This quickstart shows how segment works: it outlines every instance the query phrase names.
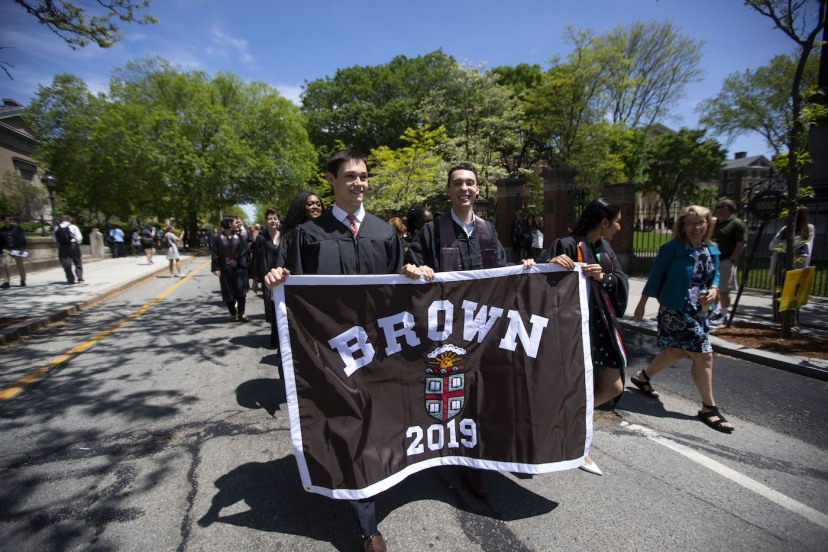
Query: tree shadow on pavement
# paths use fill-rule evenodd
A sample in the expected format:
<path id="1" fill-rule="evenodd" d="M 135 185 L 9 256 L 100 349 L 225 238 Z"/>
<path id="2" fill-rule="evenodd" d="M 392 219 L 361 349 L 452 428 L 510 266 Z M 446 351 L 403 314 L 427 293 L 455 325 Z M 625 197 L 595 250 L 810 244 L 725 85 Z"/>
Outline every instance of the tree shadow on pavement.
<path id="1" fill-rule="evenodd" d="M 346 501 L 331 499 L 303 490 L 294 457 L 288 456 L 271 462 L 252 462 L 241 465 L 216 480 L 217 493 L 213 496 L 209 510 L 197 521 L 198 525 L 205 528 L 215 523 L 225 523 L 262 531 L 296 535 L 329 542 L 338 550 L 353 550 L 361 537 L 352 509 Z M 503 474 L 489 473 L 489 479 L 493 494 L 485 501 L 479 500 L 462 488 L 458 468 L 442 467 L 417 473 L 377 496 L 377 510 L 381 531 L 382 521 L 390 512 L 415 502 L 425 500 L 438 500 L 468 515 L 476 516 L 478 522 L 485 524 L 487 519 L 496 523 L 540 516 L 554 510 L 559 504 L 522 487 Z M 222 509 L 231 507 L 242 501 L 250 508 L 242 513 L 221 516 Z"/>

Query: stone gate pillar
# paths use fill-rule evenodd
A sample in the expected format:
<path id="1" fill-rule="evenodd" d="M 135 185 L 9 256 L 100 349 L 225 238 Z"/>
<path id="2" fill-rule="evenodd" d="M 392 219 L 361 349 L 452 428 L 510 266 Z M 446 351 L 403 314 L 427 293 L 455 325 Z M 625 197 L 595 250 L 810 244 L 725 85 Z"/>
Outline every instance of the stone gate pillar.
<path id="1" fill-rule="evenodd" d="M 577 169 L 566 167 L 547 167 L 542 169 L 540 175 L 543 182 L 544 198 L 544 248 L 550 247 L 555 239 L 567 236 L 575 222 L 575 187 L 574 178 L 578 173 Z"/>
<path id="2" fill-rule="evenodd" d="M 621 207 L 621 229 L 614 237 L 611 243 L 614 251 L 618 257 L 624 271 L 628 272 L 631 264 L 633 247 L 636 185 L 629 183 L 604 186 L 603 197 Z"/>
<path id="3" fill-rule="evenodd" d="M 512 225 L 515 218 L 516 211 L 522 209 L 522 189 L 525 179 L 521 177 L 508 177 L 496 181 L 497 189 L 497 206 L 496 229 L 498 235 L 498 239 L 507 251 L 507 257 L 513 262 L 517 261 L 512 258 L 511 249 L 513 244 L 512 233 Z"/>

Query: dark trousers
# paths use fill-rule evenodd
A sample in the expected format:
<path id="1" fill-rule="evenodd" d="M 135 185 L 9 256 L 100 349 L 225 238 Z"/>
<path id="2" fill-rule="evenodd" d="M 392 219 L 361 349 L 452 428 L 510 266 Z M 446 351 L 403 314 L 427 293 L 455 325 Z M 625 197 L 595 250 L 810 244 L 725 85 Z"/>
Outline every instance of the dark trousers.
<path id="1" fill-rule="evenodd" d="M 66 274 L 67 282 L 74 283 L 76 279 L 83 280 L 83 274 L 81 254 L 79 245 L 77 243 L 59 244 L 59 260 Z M 72 268 L 73 264 L 75 268 L 75 272 L 73 275 Z"/>
<path id="2" fill-rule="evenodd" d="M 350 500 L 348 501 L 353 509 L 358 521 L 363 537 L 366 538 L 373 535 L 380 534 L 377 523 L 376 508 L 374 498 L 356 500 Z"/>

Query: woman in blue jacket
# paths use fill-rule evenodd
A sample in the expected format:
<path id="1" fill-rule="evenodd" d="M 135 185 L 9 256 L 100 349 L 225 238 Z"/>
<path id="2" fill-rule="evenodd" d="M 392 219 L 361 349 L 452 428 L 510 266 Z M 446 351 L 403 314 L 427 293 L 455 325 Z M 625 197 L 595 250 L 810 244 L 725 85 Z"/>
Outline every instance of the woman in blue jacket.
<path id="1" fill-rule="evenodd" d="M 709 339 L 711 304 L 718 300 L 719 262 L 719 249 L 710 241 L 713 229 L 712 215 L 709 209 L 699 206 L 688 206 L 683 209 L 675 221 L 672 240 L 661 246 L 634 314 L 634 320 L 642 320 L 648 297 L 656 297 L 660 304 L 658 316 L 658 343 L 663 349 L 646 369 L 637 372 L 630 380 L 646 395 L 653 398 L 659 397 L 649 381 L 659 373 L 687 356 L 691 361 L 691 373 L 702 400 L 702 408 L 698 413 L 699 419 L 709 427 L 729 434 L 735 429 L 719 411 L 714 401 L 712 385 L 713 351 Z"/>

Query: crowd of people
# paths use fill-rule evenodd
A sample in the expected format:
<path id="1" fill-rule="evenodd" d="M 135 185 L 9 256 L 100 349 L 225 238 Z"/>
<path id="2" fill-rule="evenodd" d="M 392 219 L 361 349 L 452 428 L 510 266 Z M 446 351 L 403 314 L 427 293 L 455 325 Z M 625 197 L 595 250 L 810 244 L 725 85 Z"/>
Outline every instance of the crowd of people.
<path id="1" fill-rule="evenodd" d="M 363 202 L 369 187 L 367 159 L 361 152 L 342 150 L 328 158 L 325 177 L 334 192 L 334 203 L 327 210 L 320 197 L 310 191 L 297 194 L 283 217 L 273 208 L 266 209 L 264 224 L 246 228 L 240 216 L 224 216 L 218 232 L 202 236 L 212 253 L 211 271 L 219 278 L 221 295 L 232 321 L 247 323 L 246 298 L 249 290 L 261 287 L 266 322 L 270 325 L 270 346 L 279 347 L 272 292 L 292 274 L 400 274 L 413 279 L 433 280 L 437 272 L 503 267 L 510 263 L 493 225 L 472 210 L 480 190 L 475 166 L 464 162 L 448 170 L 445 192 L 451 207 L 447 213 L 433 212 L 425 206 L 410 207 L 404 222 L 400 216 L 385 221 L 366 211 Z M 690 360 L 691 374 L 701 401 L 697 419 L 718 432 L 732 433 L 735 429 L 718 408 L 713 391 L 713 352 L 709 335 L 711 326 L 727 319 L 731 290 L 736 288 L 736 268 L 747 243 L 747 225 L 736 216 L 737 205 L 726 198 L 716 203 L 715 212 L 696 204 L 683 208 L 673 221 L 672 238 L 661 246 L 632 317 L 641 321 L 649 298 L 659 301 L 657 343 L 662 351 L 629 380 L 647 398 L 660 398 L 652 383 L 659 373 L 686 358 Z M 519 212 L 512 226 L 513 255 L 527 270 L 536 262 L 550 262 L 572 271 L 578 264 L 587 280 L 591 355 L 593 371 L 594 406 L 618 402 L 623 394 L 627 356 L 618 320 L 626 313 L 630 285 L 610 242 L 623 225 L 620 206 L 600 197 L 586 206 L 569 234 L 543 246 L 543 218 Z M 165 229 L 135 228 L 129 240 L 133 255 L 144 254 L 151 265 L 160 240 L 164 242 L 171 277 L 182 275 L 179 245 L 186 242 L 186 234 L 169 226 Z M 53 230 L 59 256 L 69 284 L 83 281 L 80 231 L 67 214 Z M 16 259 L 22 287 L 26 285 L 21 253 L 26 249 L 25 236 L 7 215 L 1 233 L 0 267 L 6 280 L 0 287 L 8 288 L 10 259 Z M 349 501 L 359 524 L 365 550 L 385 550 L 384 538 L 379 530 L 374 498 Z M 795 267 L 808 266 L 815 232 L 805 207 L 795 215 Z M 771 269 L 781 286 L 785 254 L 783 227 L 769 246 L 774 253 Z M 490 493 L 483 472 L 467 469 L 466 486 L 480 498 Z M 107 232 L 114 257 L 125 255 L 125 234 L 116 224 Z M 603 474 L 589 455 L 581 468 L 597 475 Z"/>
<path id="2" fill-rule="evenodd" d="M 464 163 L 449 169 L 445 192 L 451 203 L 451 211 L 436 217 L 427 207 L 411 207 L 405 225 L 399 217 L 386 222 L 365 211 L 363 200 L 368 188 L 367 161 L 361 153 L 342 150 L 328 160 L 326 178 L 334 190 L 335 204 L 326 211 L 319 207 L 314 216 L 280 235 L 271 233 L 266 241 L 275 251 L 255 271 L 268 290 L 280 285 L 292 274 L 402 274 L 410 278 L 434 279 L 435 272 L 489 268 L 508 265 L 507 256 L 492 224 L 473 213 L 473 205 L 479 191 L 475 167 Z M 697 418 L 712 428 L 729 434 L 734 429 L 717 408 L 712 389 L 713 355 L 709 340 L 710 319 L 719 293 L 719 249 L 711 240 L 713 228 L 711 211 L 697 205 L 685 208 L 675 220 L 672 240 L 661 248 L 641 300 L 635 310 L 635 318 L 642 318 L 647 297 L 656 297 L 661 305 L 658 317 L 658 344 L 664 349 L 645 370 L 638 371 L 631 381 L 649 398 L 659 397 L 649 381 L 661 371 L 686 356 L 691 359 L 693 379 L 698 388 L 702 405 Z M 589 283 L 590 332 L 594 373 L 594 405 L 621 399 L 627 356 L 617 319 L 626 311 L 629 282 L 609 242 L 622 225 L 620 207 L 602 198 L 588 204 L 569 236 L 556 239 L 546 253 L 537 235 L 543 236 L 542 222 L 531 215 L 518 217 L 513 227 L 514 250 L 525 268 L 531 267 L 535 258 L 545 258 L 569 270 L 579 262 Z M 364 550 L 385 550 L 384 539 L 377 525 L 375 499 L 350 500 L 363 536 Z M 466 484 L 477 496 L 486 497 L 489 490 L 482 472 L 466 469 Z M 582 466 L 587 472 L 602 474 L 589 455 Z M 358 257 L 354 254 L 356 244 L 371 251 Z"/>

